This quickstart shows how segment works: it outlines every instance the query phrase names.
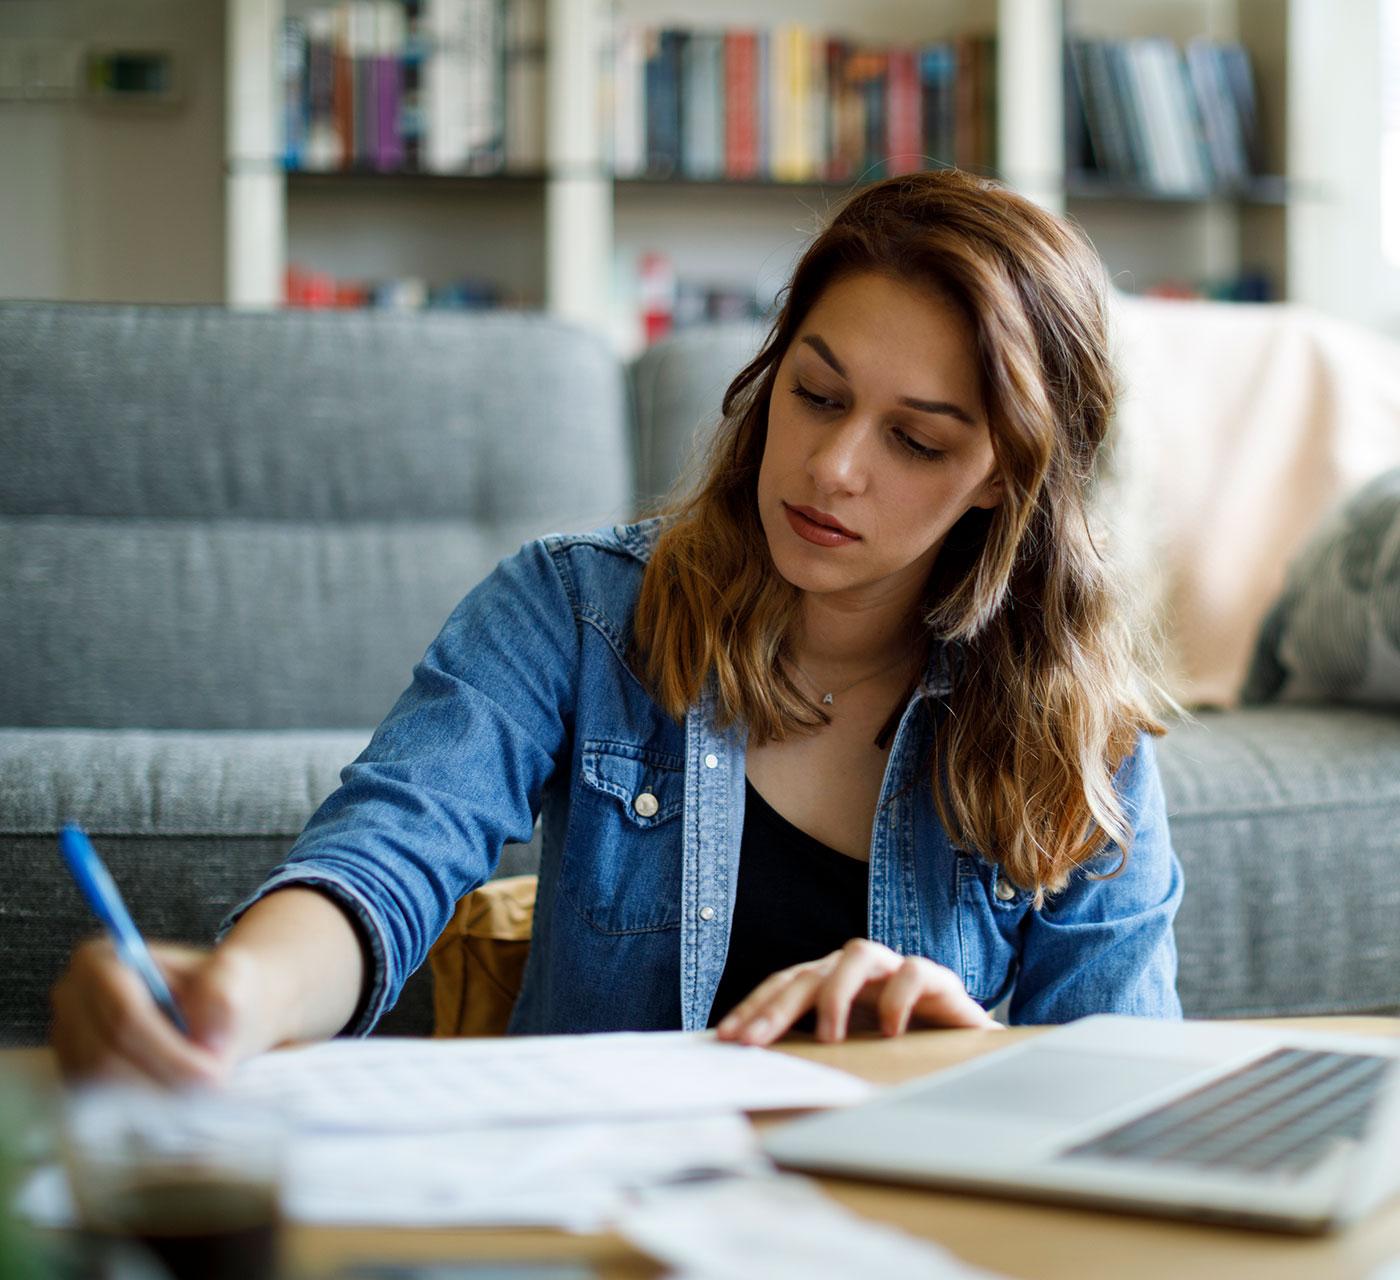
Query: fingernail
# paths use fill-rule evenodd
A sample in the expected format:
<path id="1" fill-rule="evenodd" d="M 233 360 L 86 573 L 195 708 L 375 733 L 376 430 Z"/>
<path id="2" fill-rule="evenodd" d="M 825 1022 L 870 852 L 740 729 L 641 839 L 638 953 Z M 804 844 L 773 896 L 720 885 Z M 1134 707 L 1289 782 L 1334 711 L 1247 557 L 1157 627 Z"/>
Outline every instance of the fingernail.
<path id="1" fill-rule="evenodd" d="M 760 1017 L 750 1021 L 745 1033 L 745 1038 L 751 1042 L 762 1037 L 768 1032 L 770 1024 L 768 1018 Z"/>
<path id="2" fill-rule="evenodd" d="M 717 1029 L 719 1033 L 726 1034 L 733 1032 L 738 1024 L 738 1019 L 732 1014 L 727 1016 L 719 1023 Z"/>

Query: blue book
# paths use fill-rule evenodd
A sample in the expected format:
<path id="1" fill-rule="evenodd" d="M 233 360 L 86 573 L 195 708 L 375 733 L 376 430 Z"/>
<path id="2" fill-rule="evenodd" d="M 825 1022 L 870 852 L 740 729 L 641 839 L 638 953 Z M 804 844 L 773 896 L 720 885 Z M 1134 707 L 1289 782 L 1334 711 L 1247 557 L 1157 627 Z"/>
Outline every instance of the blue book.
<path id="1" fill-rule="evenodd" d="M 680 169 L 682 129 L 682 59 L 687 37 L 687 32 L 669 28 L 648 32 L 645 71 L 646 148 L 646 176 L 664 178 L 674 176 Z"/>

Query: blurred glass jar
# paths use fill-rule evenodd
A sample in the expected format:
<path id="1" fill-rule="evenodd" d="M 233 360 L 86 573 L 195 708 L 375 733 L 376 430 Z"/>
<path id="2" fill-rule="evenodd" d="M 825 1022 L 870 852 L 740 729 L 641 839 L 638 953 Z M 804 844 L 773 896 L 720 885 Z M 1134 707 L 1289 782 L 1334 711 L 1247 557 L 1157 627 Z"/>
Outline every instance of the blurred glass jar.
<path id="1" fill-rule="evenodd" d="M 92 1241 L 136 1241 L 163 1264 L 174 1280 L 247 1280 L 278 1275 L 281 1245 L 281 1189 L 287 1144 L 284 1124 L 277 1114 L 206 1091 L 170 1092 L 125 1085 L 101 1085 L 76 1090 L 68 1096 L 60 1120 L 60 1150 L 81 1229 Z"/>

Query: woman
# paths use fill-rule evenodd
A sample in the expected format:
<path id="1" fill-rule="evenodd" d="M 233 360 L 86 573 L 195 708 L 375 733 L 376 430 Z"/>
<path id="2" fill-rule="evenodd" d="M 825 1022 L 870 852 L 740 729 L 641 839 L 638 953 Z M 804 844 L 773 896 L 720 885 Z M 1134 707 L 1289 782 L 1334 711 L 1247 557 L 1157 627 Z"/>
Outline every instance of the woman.
<path id="1" fill-rule="evenodd" d="M 1181 893 L 1151 741 L 1162 730 L 1087 523 L 1085 501 L 1114 402 L 1103 273 L 1089 245 L 1065 224 L 995 183 L 946 170 L 891 179 L 853 194 L 800 261 L 765 346 L 729 387 L 707 465 L 692 494 L 642 524 L 530 543 L 463 600 L 414 672 L 413 682 L 287 855 L 211 952 L 158 948 L 195 1036 L 178 1037 L 103 943 L 84 944 L 55 990 L 55 1047 L 69 1072 L 134 1072 L 173 1082 L 216 1078 L 234 1061 L 283 1041 L 367 1031 L 396 997 L 465 893 L 492 873 L 504 842 L 527 840 L 539 814 L 543 848 L 534 937 L 512 1031 L 545 1032 L 718 1026 L 720 1038 L 767 1044 L 809 1014 L 821 1039 L 842 1039 L 855 1018 L 893 1035 L 910 1025 L 994 1026 L 987 1009 L 1008 998 L 1011 1021 L 1057 1022 L 1099 1010 L 1179 1017 L 1171 924 Z"/>

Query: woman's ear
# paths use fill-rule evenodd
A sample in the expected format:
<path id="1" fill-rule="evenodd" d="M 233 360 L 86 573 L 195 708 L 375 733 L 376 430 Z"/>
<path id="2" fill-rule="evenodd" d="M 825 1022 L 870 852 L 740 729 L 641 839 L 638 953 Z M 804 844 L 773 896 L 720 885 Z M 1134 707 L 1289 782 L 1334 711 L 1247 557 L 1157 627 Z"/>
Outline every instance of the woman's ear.
<path id="1" fill-rule="evenodd" d="M 994 465 L 992 471 L 979 487 L 974 496 L 970 505 L 978 508 L 991 509 L 1000 505 L 1003 499 L 1004 491 L 1000 470 Z"/>

